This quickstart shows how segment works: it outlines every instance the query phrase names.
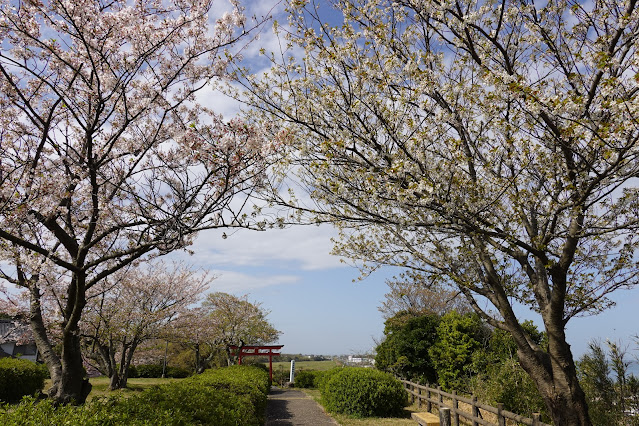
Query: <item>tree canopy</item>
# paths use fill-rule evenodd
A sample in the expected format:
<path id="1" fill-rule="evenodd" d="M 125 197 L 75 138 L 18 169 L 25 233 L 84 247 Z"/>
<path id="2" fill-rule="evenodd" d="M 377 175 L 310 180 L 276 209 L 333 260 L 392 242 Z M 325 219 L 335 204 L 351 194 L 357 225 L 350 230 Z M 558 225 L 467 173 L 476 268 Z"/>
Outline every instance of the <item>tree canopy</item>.
<path id="1" fill-rule="evenodd" d="M 206 367 L 219 351 L 223 351 L 228 365 L 233 362 L 229 346 L 259 345 L 271 343 L 277 340 L 281 333 L 268 320 L 269 311 L 265 310 L 259 302 L 251 302 L 247 295 L 238 296 L 223 292 L 208 293 L 199 307 L 191 310 L 180 317 L 167 337 L 181 342 L 194 349 L 196 360 L 196 371 L 200 372 Z"/>
<path id="2" fill-rule="evenodd" d="M 435 314 L 415 316 L 407 313 L 399 313 L 385 321 L 384 340 L 376 346 L 375 367 L 384 371 L 390 372 L 405 379 L 430 383 L 436 383 L 438 377 L 434 362 L 428 351 L 434 345 L 438 338 L 438 326 L 441 318 Z"/>
<path id="3" fill-rule="evenodd" d="M 110 378 L 110 389 L 118 389 L 126 387 L 131 363 L 136 349 L 146 341 L 160 338 L 168 332 L 177 318 L 187 313 L 189 305 L 196 303 L 211 281 L 207 274 L 180 263 L 167 264 L 156 261 L 138 267 L 121 270 L 104 280 L 91 292 L 81 324 L 81 330 L 84 341 L 84 354 L 100 372 Z"/>
<path id="4" fill-rule="evenodd" d="M 384 263 L 419 270 L 426 276 L 457 287 L 480 315 L 494 326 L 512 333 L 521 364 L 536 384 L 556 425 L 591 424 L 564 327 L 575 316 L 596 313 L 612 305 L 608 294 L 637 284 L 639 136 L 639 11 L 635 0 L 582 3 L 564 0 L 541 3 L 526 1 L 335 0 L 330 3 L 343 14 L 343 23 L 331 26 L 320 17 L 321 6 L 312 1 L 289 1 L 290 28 L 280 30 L 284 50 L 271 54 L 272 68 L 266 77 L 242 76 L 255 115 L 283 126 L 296 142 L 290 162 L 315 203 L 305 205 L 286 199 L 275 200 L 314 213 L 314 220 L 336 222 L 343 230 L 335 252 L 362 261 L 365 270 Z M 517 318 L 514 303 L 524 304 L 539 313 L 549 340 L 546 349 L 537 345 Z"/>
<path id="5" fill-rule="evenodd" d="M 111 274 L 150 253 L 165 253 L 188 246 L 197 231 L 209 228 L 251 226 L 243 210 L 250 193 L 263 185 L 269 155 L 277 142 L 265 138 L 264 132 L 237 119 L 226 122 L 220 115 L 197 104 L 195 95 L 210 83 L 226 76 L 229 63 L 235 59 L 228 49 L 239 41 L 251 30 L 237 2 L 213 24 L 209 22 L 210 0 L 143 1 L 24 1 L 0 0 L 0 221 L 0 257 L 14 266 L 2 265 L 1 277 L 29 290 L 31 298 L 31 318 L 37 343 L 48 365 L 54 385 L 48 394 L 60 402 L 84 402 L 90 386 L 83 373 L 78 326 L 89 290 Z M 60 328 L 62 343 L 60 356 L 53 349 L 43 325 L 40 299 L 52 282 L 65 297 Z"/>

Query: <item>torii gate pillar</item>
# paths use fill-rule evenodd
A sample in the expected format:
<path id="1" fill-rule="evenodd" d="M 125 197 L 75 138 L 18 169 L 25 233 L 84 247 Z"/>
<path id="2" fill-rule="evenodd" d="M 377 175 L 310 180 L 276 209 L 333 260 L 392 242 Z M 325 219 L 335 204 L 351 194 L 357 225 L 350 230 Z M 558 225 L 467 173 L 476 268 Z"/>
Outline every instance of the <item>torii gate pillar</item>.
<path id="1" fill-rule="evenodd" d="M 241 365 L 243 357 L 248 356 L 268 356 L 269 360 L 269 376 L 272 383 L 273 378 L 272 361 L 272 357 L 281 355 L 280 351 L 279 353 L 274 351 L 279 351 L 284 345 L 265 345 L 257 346 L 251 345 L 239 346 L 232 345 L 228 347 L 233 351 L 230 355 L 238 356 L 238 364 Z"/>

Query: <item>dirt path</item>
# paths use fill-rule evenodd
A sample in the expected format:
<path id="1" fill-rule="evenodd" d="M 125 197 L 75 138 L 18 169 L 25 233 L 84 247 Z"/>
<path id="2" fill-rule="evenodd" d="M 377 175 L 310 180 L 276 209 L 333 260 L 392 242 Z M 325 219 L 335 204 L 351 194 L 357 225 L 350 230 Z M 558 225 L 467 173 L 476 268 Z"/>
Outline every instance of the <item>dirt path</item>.
<path id="1" fill-rule="evenodd" d="M 326 414 L 322 408 L 309 396 L 300 391 L 296 390 L 283 389 L 272 387 L 268 397 L 266 421 L 265 426 L 285 425 L 304 426 L 334 426 L 339 424 Z"/>

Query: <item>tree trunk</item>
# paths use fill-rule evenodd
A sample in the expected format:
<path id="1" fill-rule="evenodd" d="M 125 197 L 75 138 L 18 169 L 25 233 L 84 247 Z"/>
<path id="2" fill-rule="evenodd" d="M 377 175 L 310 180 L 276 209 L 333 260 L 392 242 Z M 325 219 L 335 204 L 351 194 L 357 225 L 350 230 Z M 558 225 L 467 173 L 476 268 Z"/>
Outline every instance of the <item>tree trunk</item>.
<path id="1" fill-rule="evenodd" d="M 127 380 L 123 375 L 123 371 L 122 366 L 118 367 L 115 357 L 116 353 L 116 348 L 112 335 L 108 339 L 108 344 L 106 344 L 96 336 L 92 336 L 93 343 L 98 349 L 97 357 L 101 368 L 101 373 L 109 377 L 109 390 L 114 390 L 126 387 Z M 128 374 L 128 365 L 127 367 L 127 376 Z"/>
<path id="2" fill-rule="evenodd" d="M 568 426 L 592 426 L 589 416 L 585 395 L 580 386 L 572 353 L 566 340 L 565 329 L 566 321 L 564 315 L 566 305 L 567 277 L 572 258 L 576 249 L 576 242 L 572 240 L 566 244 L 561 261 L 548 269 L 548 259 L 542 257 L 535 260 L 534 266 L 529 263 L 525 255 L 518 256 L 516 260 L 522 265 L 528 276 L 534 290 L 548 340 L 547 351 L 535 344 L 519 322 L 503 283 L 503 278 L 495 266 L 497 262 L 490 255 L 482 239 L 473 240 L 479 256 L 478 260 L 483 267 L 484 277 L 484 288 L 480 288 L 498 310 L 504 322 L 493 321 L 493 325 L 502 328 L 511 334 L 517 346 L 517 353 L 521 365 L 535 383 L 538 390 L 545 403 L 552 421 L 555 425 Z M 486 314 L 477 304 L 472 295 L 467 296 L 475 310 L 490 321 L 492 317 Z M 549 282 L 552 276 L 552 287 Z"/>
<path id="3" fill-rule="evenodd" d="M 76 326 L 76 330 L 65 330 L 63 334 L 60 375 L 56 377 L 52 376 L 52 387 L 49 391 L 49 397 L 59 404 L 83 404 L 90 392 L 92 387 L 85 373 L 80 347 L 80 339 L 78 331 Z"/>
<path id="4" fill-rule="evenodd" d="M 196 374 L 200 374 L 204 372 L 204 370 L 205 370 L 200 351 L 200 347 L 199 343 L 196 343 L 194 348 L 195 352 L 195 368 Z"/>
<path id="5" fill-rule="evenodd" d="M 118 378 L 117 384 L 114 388 L 113 382 L 112 380 L 110 390 L 118 389 L 122 389 L 127 387 L 129 371 L 132 360 L 133 355 L 138 343 L 134 341 L 128 345 L 123 344 L 123 346 L 119 371 L 117 374 Z"/>
<path id="6" fill-rule="evenodd" d="M 234 361 L 232 356 L 231 355 L 231 351 L 229 345 L 225 345 L 225 352 L 226 356 L 227 366 L 230 366 L 234 364 Z M 237 351 L 237 357 L 239 361 L 239 355 L 241 352 L 243 345 L 239 345 Z"/>
<path id="7" fill-rule="evenodd" d="M 117 369 L 114 369 L 111 373 L 110 377 L 108 378 L 110 379 L 109 384 L 109 390 L 113 390 L 120 389 L 121 387 L 121 381 L 120 376 Z"/>
<path id="8" fill-rule="evenodd" d="M 73 315 L 74 320 L 64 322 L 62 326 L 62 351 L 60 357 L 56 354 L 48 337 L 41 310 L 41 294 L 37 284 L 38 278 L 34 277 L 28 284 L 23 286 L 28 288 L 30 292 L 30 324 L 38 350 L 42 355 L 50 373 L 52 385 L 47 391 L 49 398 L 53 399 L 56 404 L 83 404 L 91 390 L 91 385 L 85 373 L 82 356 L 80 331 L 78 325 L 79 315 Z M 81 299 L 79 303 L 83 306 Z"/>
<path id="9" fill-rule="evenodd" d="M 52 387 L 47 391 L 49 395 L 56 392 L 57 387 L 56 384 L 60 382 L 62 377 L 62 367 L 60 359 L 53 349 L 50 341 L 48 337 L 42 316 L 40 300 L 40 295 L 39 288 L 34 284 L 28 286 L 30 293 L 30 326 L 33 333 L 34 339 L 38 350 L 42 356 L 49 371 L 52 383 Z"/>
<path id="10" fill-rule="evenodd" d="M 565 426 L 591 426 L 585 395 L 579 384 L 575 366 L 569 344 L 565 340 L 564 328 L 552 327 L 546 326 L 549 337 L 549 345 L 547 353 L 540 350 L 534 352 L 518 350 L 519 361 L 524 369 L 534 381 L 544 401 L 553 424 Z"/>

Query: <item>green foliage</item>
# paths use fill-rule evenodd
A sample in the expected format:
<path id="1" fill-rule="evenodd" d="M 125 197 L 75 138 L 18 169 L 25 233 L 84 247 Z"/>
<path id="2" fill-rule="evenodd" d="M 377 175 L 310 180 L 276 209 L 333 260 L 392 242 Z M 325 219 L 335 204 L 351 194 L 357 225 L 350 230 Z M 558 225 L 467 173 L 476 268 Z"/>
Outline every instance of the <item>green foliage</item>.
<path id="1" fill-rule="evenodd" d="M 477 314 L 468 314 L 462 315 L 454 311 L 452 311 L 442 316 L 437 328 L 438 338 L 434 345 L 430 347 L 429 354 L 437 371 L 439 384 L 446 390 L 466 390 L 470 372 L 468 367 L 471 365 L 473 353 L 482 347 L 481 341 L 485 339 L 487 331 Z"/>
<path id="2" fill-rule="evenodd" d="M 148 378 L 158 378 L 162 377 L 163 369 L 163 365 L 155 364 L 141 364 L 135 366 L 136 374 L 137 375 L 133 376 L 129 373 L 129 377 Z"/>
<path id="3" fill-rule="evenodd" d="M 0 401 L 11 402 L 19 401 L 24 395 L 33 395 L 42 390 L 46 378 L 48 373 L 46 368 L 28 360 L 7 358 L 2 358 L 0 361 Z"/>
<path id="4" fill-rule="evenodd" d="M 188 377 L 192 374 L 192 370 L 185 368 L 181 367 L 177 367 L 171 366 L 172 367 L 167 367 L 166 377 L 173 378 L 184 378 Z"/>
<path id="5" fill-rule="evenodd" d="M 135 365 L 131 364 L 129 365 L 128 374 L 127 378 L 139 378 L 139 374 Z"/>
<path id="6" fill-rule="evenodd" d="M 390 374 L 378 370 L 363 368 L 345 368 L 332 376 L 325 385 L 322 395 L 326 408 L 332 412 L 350 415 L 356 417 L 387 417 L 399 415 L 408 402 L 407 394 L 402 384 Z"/>
<path id="7" fill-rule="evenodd" d="M 405 313 L 398 314 L 386 321 L 385 339 L 377 348 L 376 367 L 411 380 L 432 383 L 438 382 L 444 389 L 473 393 L 483 401 L 490 404 L 503 403 L 507 410 L 524 414 L 546 411 L 545 405 L 533 382 L 519 364 L 517 356 L 517 347 L 511 335 L 503 330 L 491 329 L 475 314 L 462 314 L 452 311 L 442 317 L 434 314 L 416 317 Z M 532 322 L 528 321 L 522 324 L 532 341 L 545 348 L 546 335 L 536 328 Z"/>
<path id="8" fill-rule="evenodd" d="M 295 374 L 295 387 L 304 388 L 318 388 L 318 383 L 319 377 L 323 374 L 321 371 L 311 370 L 301 370 Z"/>
<path id="9" fill-rule="evenodd" d="M 517 346 L 510 333 L 500 329 L 494 329 L 490 335 L 488 342 L 488 347 L 481 351 L 481 355 L 473 361 L 475 370 L 480 373 L 486 369 L 482 367 L 482 363 L 485 365 L 492 364 L 511 359 L 517 358 Z M 544 349 L 547 345 L 547 337 L 545 333 L 538 330 L 536 326 L 531 321 L 527 320 L 521 324 L 522 328 L 527 332 L 530 338 L 535 344 L 539 345 Z"/>
<path id="10" fill-rule="evenodd" d="M 401 313 L 385 321 L 385 340 L 378 345 L 376 349 L 375 365 L 378 369 L 392 373 L 406 379 L 423 382 L 433 383 L 437 381 L 437 373 L 428 349 L 434 345 L 438 338 L 437 329 L 440 320 L 438 315 L 432 314 L 415 317 Z"/>
<path id="11" fill-rule="evenodd" d="M 486 372 L 473 377 L 472 384 L 472 393 L 477 396 L 480 401 L 494 406 L 498 403 L 503 403 L 506 410 L 528 416 L 535 412 L 546 413 L 544 402 L 532 380 L 515 359 L 511 358 L 493 365 L 488 368 Z"/>
<path id="12" fill-rule="evenodd" d="M 338 374 L 346 368 L 343 367 L 336 367 L 329 370 L 323 372 L 316 377 L 315 382 L 316 386 L 320 391 L 322 395 L 326 392 L 326 388 L 329 382 L 334 376 Z"/>
<path id="13" fill-rule="evenodd" d="M 276 385 L 282 386 L 286 385 L 290 379 L 290 370 L 281 365 L 276 368 L 273 368 L 273 383 L 278 384 Z"/>
<path id="14" fill-rule="evenodd" d="M 576 362 L 580 384 L 586 395 L 589 409 L 589 413 L 593 423 L 597 425 L 611 424 L 617 424 L 622 415 L 617 408 L 615 387 L 612 378 L 608 358 L 605 351 L 599 343 L 595 342 L 589 342 L 589 351 Z"/>
<path id="15" fill-rule="evenodd" d="M 628 398 L 629 408 L 639 412 L 639 379 L 632 373 L 627 380 Z M 637 423 L 639 423 L 639 418 L 635 417 L 633 418 L 637 419 Z"/>
<path id="16" fill-rule="evenodd" d="M 471 381 L 471 391 L 483 402 L 493 405 L 503 403 L 506 410 L 525 415 L 529 415 L 534 412 L 546 413 L 546 408 L 543 400 L 533 381 L 518 362 L 516 345 L 511 335 L 503 330 L 495 329 L 491 334 L 487 347 L 479 349 L 473 353 L 471 369 L 475 375 Z M 534 342 L 543 346 L 545 339 L 545 333 L 539 332 L 532 322 L 528 321 L 522 325 Z"/>
<path id="17" fill-rule="evenodd" d="M 5 406 L 0 409 L 0 413 L 6 426 L 29 425 L 38 426 L 44 424 L 56 426 L 72 424 L 93 425 L 152 425 L 156 426 L 199 425 L 213 424 L 223 426 L 230 425 L 263 425 L 269 386 L 267 373 L 257 368 L 238 366 L 215 370 L 210 370 L 200 375 L 168 384 L 152 388 L 138 394 L 124 398 L 119 395 L 96 399 L 82 406 L 62 406 L 55 408 L 51 401 L 37 401 L 33 398 L 26 399 L 17 406 Z"/>

